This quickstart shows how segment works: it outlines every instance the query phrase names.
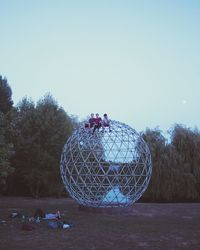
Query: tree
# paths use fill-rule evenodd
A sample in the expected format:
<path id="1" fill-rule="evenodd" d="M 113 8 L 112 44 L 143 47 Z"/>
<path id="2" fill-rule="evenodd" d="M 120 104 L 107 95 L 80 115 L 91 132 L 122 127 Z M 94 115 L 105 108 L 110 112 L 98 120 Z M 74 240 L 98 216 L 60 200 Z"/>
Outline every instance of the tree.
<path id="1" fill-rule="evenodd" d="M 59 194 L 60 190 L 63 189 L 63 185 L 61 181 L 59 169 L 60 157 L 63 146 L 67 138 L 71 134 L 72 128 L 72 124 L 70 118 L 66 113 L 56 102 L 50 95 L 47 95 L 38 102 L 36 106 L 32 101 L 25 98 L 19 104 L 17 107 L 17 112 L 18 114 L 15 120 L 15 135 L 14 143 L 16 150 L 16 154 L 13 160 L 17 171 L 16 172 L 15 179 L 21 178 L 23 182 L 21 185 L 28 188 L 31 195 L 35 197 L 42 195 L 46 195 Z"/>
<path id="2" fill-rule="evenodd" d="M 152 158 L 152 163 L 153 167 L 152 176 L 149 186 L 144 196 L 146 199 L 155 201 L 159 200 L 170 199 L 170 195 L 171 191 L 167 191 L 168 187 L 169 189 L 168 182 L 170 181 L 169 176 L 170 172 L 169 165 L 169 159 L 166 144 L 166 140 L 162 134 L 162 131 L 161 131 L 157 128 L 153 130 L 147 129 L 143 135 L 142 135 L 144 140 L 146 141 L 150 149 L 151 154 Z"/>
<path id="3" fill-rule="evenodd" d="M 0 111 L 5 114 L 9 112 L 11 109 L 13 104 L 12 97 L 12 91 L 8 83 L 6 78 L 2 78 L 1 74 L 0 76 Z"/>
<path id="4" fill-rule="evenodd" d="M 200 162 L 200 156 L 199 152 L 200 144 L 200 135 L 198 131 L 192 131 L 192 130 L 180 125 L 175 125 L 171 132 L 171 143 L 167 143 L 161 133 L 158 129 L 153 130 L 147 129 L 143 136 L 143 137 L 149 145 L 152 157 L 153 169 L 151 181 L 149 187 L 144 195 L 143 199 L 157 201 L 169 201 L 173 202 L 182 201 L 192 201 L 199 200 L 200 196 L 200 168 L 199 170 Z"/>
<path id="5" fill-rule="evenodd" d="M 5 133 L 6 135 L 6 129 L 5 125 L 6 123 L 4 114 L 0 112 L 0 193 L 5 190 L 7 178 L 10 174 L 14 172 L 14 168 L 12 167 L 10 163 L 10 159 L 13 154 L 13 148 L 12 144 L 8 143 L 6 140 Z"/>
<path id="6" fill-rule="evenodd" d="M 182 176 L 183 182 L 179 185 L 177 185 L 176 190 L 178 196 L 183 199 L 192 200 L 198 200 L 200 197 L 200 151 L 199 153 L 200 145 L 200 134 L 197 129 L 193 130 L 182 125 L 178 124 L 174 126 L 171 132 L 171 146 L 173 153 L 173 157 L 174 161 L 173 168 L 175 170 L 179 173 L 179 177 Z"/>

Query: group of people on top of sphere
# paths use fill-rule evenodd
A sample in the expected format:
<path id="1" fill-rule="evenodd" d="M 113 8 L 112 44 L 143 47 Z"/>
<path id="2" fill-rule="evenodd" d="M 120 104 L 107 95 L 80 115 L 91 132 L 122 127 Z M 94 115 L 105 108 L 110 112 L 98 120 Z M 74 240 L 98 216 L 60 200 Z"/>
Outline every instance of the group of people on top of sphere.
<path id="1" fill-rule="evenodd" d="M 110 127 L 110 121 L 106 113 L 105 115 L 104 113 L 103 118 L 103 119 L 100 117 L 98 113 L 97 112 L 95 116 L 94 113 L 91 113 L 91 115 L 87 124 L 85 124 L 85 127 L 88 128 L 93 128 L 93 133 L 97 130 L 95 129 L 100 129 L 102 127 L 104 131 L 105 126 L 106 127 L 108 127 L 110 132 L 111 132 Z"/>

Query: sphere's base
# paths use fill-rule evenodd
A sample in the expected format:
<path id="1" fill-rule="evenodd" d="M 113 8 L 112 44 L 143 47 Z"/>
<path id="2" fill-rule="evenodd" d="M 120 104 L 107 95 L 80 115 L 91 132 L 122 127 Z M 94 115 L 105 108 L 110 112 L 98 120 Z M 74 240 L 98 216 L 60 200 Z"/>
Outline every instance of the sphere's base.
<path id="1" fill-rule="evenodd" d="M 124 207 L 113 207 L 109 208 L 103 207 L 89 207 L 81 205 L 80 206 L 79 204 L 78 209 L 81 211 L 89 213 L 93 213 L 110 214 L 120 214 L 118 215 L 123 214 L 130 214 L 133 209 L 133 207 L 132 206 Z"/>

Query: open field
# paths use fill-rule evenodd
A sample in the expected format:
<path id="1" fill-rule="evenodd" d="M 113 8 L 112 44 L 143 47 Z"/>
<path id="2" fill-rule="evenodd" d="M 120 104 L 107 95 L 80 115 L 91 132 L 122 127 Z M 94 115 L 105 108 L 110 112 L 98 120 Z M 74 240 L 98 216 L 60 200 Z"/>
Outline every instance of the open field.
<path id="1" fill-rule="evenodd" d="M 200 203 L 171 204 L 137 203 L 125 214 L 115 213 L 116 214 L 94 213 L 90 213 L 78 210 L 78 206 L 73 200 L 64 198 L 60 199 L 53 198 L 33 199 L 32 198 L 0 197 L 0 249 L 73 249 L 77 250 L 82 249 L 90 250 L 99 249 L 109 249 L 113 250 L 132 249 L 191 249 L 193 250 L 200 249 Z M 56 212 L 58 209 L 62 215 L 62 219 L 74 224 L 74 227 L 67 229 L 52 229 L 48 227 L 47 221 L 43 221 L 39 223 L 32 222 L 36 229 L 32 231 L 25 231 L 21 230 L 22 222 L 22 218 L 9 218 L 9 213 L 15 209 L 28 216 L 32 216 L 37 208 L 41 208 L 44 212 Z"/>

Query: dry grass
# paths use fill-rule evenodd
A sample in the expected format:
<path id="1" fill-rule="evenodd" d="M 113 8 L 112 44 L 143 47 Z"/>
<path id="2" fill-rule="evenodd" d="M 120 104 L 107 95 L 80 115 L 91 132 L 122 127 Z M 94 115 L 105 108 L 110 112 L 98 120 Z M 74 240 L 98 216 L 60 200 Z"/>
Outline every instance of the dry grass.
<path id="1" fill-rule="evenodd" d="M 57 199 L 51 198 L 35 200 L 31 198 L 0 197 L 0 249 L 73 249 L 77 250 L 82 249 L 90 250 L 95 249 L 109 249 L 114 250 L 131 249 L 194 249 L 200 249 L 200 203 L 171 204 L 136 203 L 131 210 L 125 214 L 88 213 L 79 210 L 77 205 L 72 199 Z M 46 221 L 39 223 L 34 223 L 36 229 L 32 231 L 21 231 L 22 221 L 18 218 L 13 219 L 9 218 L 9 214 L 13 209 L 17 209 L 18 211 L 27 215 L 33 215 L 35 210 L 40 207 L 46 212 L 55 212 L 58 210 L 63 214 L 62 219 L 73 223 L 74 227 L 67 229 L 50 229 Z M 7 223 L 1 223 L 3 219 Z"/>

